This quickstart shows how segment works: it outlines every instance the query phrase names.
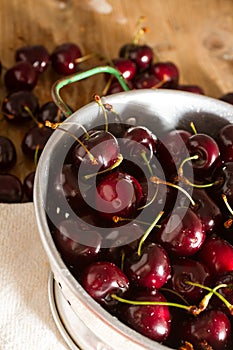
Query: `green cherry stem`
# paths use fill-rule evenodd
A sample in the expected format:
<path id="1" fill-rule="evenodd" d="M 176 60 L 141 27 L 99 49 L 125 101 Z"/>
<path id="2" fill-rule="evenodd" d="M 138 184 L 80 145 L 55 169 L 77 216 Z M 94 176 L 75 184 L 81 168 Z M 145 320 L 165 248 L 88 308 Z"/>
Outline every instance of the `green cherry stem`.
<path id="1" fill-rule="evenodd" d="M 233 210 L 230 205 L 228 201 L 227 196 L 224 194 L 222 194 L 222 198 L 227 208 L 232 216 L 233 216 Z"/>
<path id="2" fill-rule="evenodd" d="M 139 257 L 141 254 L 142 246 L 148 236 L 152 230 L 156 225 L 164 213 L 164 211 L 161 211 L 149 227 L 146 231 L 141 238 L 139 242 L 138 248 L 137 252 Z"/>
<path id="3" fill-rule="evenodd" d="M 186 163 L 192 160 L 196 160 L 200 157 L 199 156 L 198 154 L 191 156 L 184 159 L 181 163 L 178 170 L 178 175 L 181 177 L 183 177 L 183 168 Z"/>
<path id="4" fill-rule="evenodd" d="M 84 176 L 84 179 L 87 180 L 91 178 L 100 174 L 102 174 L 114 169 L 115 168 L 120 165 L 123 159 L 123 156 L 120 154 L 119 154 L 114 164 L 108 168 L 101 171 L 95 172 L 97 173 L 88 174 Z"/>
<path id="5" fill-rule="evenodd" d="M 103 104 L 99 95 L 95 94 L 94 97 L 94 99 L 101 108 L 104 116 L 105 122 L 105 131 L 108 132 L 108 120 L 106 110 Z"/>
<path id="6" fill-rule="evenodd" d="M 36 123 L 39 128 L 42 128 L 44 126 L 43 123 L 40 123 L 33 114 L 29 107 L 26 105 L 22 108 L 25 108 L 23 109 L 27 111 L 27 112 L 35 123 Z"/>

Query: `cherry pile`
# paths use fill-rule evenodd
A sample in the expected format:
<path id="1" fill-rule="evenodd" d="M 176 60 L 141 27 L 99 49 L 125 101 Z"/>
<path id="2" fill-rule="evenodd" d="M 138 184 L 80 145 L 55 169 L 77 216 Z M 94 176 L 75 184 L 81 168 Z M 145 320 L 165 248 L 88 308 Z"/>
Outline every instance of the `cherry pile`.
<path id="1" fill-rule="evenodd" d="M 175 349 L 184 350 L 232 350 L 233 280 L 233 123 L 219 121 L 218 133 L 199 132 L 195 126 L 195 117 L 188 127 L 157 134 L 146 126 L 123 123 L 111 104 L 104 104 L 96 97 L 98 104 L 102 107 L 105 123 L 88 131 L 83 127 L 76 133 L 67 135 L 73 142 L 60 169 L 53 169 L 50 176 L 46 210 L 53 239 L 66 265 L 90 296 L 109 312 L 134 330 L 155 341 Z"/>

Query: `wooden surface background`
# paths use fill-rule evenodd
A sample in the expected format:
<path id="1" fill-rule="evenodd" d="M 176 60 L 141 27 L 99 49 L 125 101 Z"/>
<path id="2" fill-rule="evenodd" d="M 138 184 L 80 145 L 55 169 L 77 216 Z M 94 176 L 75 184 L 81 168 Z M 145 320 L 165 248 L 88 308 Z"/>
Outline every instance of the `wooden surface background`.
<path id="1" fill-rule="evenodd" d="M 43 44 L 51 53 L 57 45 L 70 41 L 77 43 L 85 54 L 93 52 L 101 54 L 107 58 L 117 57 L 120 46 L 131 41 L 134 35 L 137 21 L 140 16 L 145 16 L 144 24 L 150 30 L 141 41 L 153 47 L 156 57 L 160 60 L 172 60 L 180 69 L 180 84 L 199 84 L 204 90 L 206 95 L 217 98 L 233 89 L 233 0 L 95 0 L 9 0 L 0 0 L 0 59 L 4 67 L 0 82 L 0 104 L 6 94 L 3 82 L 3 77 L 5 70 L 14 64 L 14 53 L 17 48 L 29 44 Z M 11 172 L 16 174 L 23 180 L 25 175 L 35 167 L 32 161 L 25 158 L 21 151 L 21 141 L 27 126 L 13 126 L 7 122 L 0 115 L 0 134 L 10 136 L 17 146 L 18 156 L 17 164 Z M 71 87 L 64 93 L 68 103 L 75 109 L 89 102 L 94 93 L 101 93 L 101 87 L 96 81 L 92 80 Z M 40 78 L 38 84 L 34 90 L 41 104 L 51 100 L 51 86 L 58 77 L 49 68 Z M 81 65 L 83 70 L 100 64 L 93 59 Z"/>

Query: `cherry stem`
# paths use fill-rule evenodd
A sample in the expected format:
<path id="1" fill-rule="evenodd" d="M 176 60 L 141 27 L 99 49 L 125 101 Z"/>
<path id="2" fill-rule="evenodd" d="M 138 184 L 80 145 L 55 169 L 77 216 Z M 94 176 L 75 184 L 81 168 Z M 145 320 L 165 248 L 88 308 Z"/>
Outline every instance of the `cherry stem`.
<path id="1" fill-rule="evenodd" d="M 196 205 L 196 204 L 192 198 L 186 190 L 179 186 L 175 184 L 168 182 L 165 181 L 155 176 L 152 176 L 150 179 L 153 183 L 166 185 L 177 189 L 184 193 L 189 199 L 193 207 L 194 206 Z"/>
<path id="2" fill-rule="evenodd" d="M 230 312 L 233 316 L 233 305 L 226 300 L 224 296 L 217 292 L 217 289 L 222 288 L 228 287 L 228 285 L 226 284 L 221 284 L 218 286 L 212 289 L 212 288 L 205 286 L 195 282 L 188 281 L 184 282 L 190 285 L 198 287 L 206 290 L 217 296 L 227 307 L 230 311 Z"/>
<path id="3" fill-rule="evenodd" d="M 147 207 L 152 204 L 157 196 L 158 192 L 158 184 L 156 184 L 156 189 L 154 194 L 151 200 L 144 205 L 140 207 L 137 208 L 137 210 L 141 210 Z"/>
<path id="4" fill-rule="evenodd" d="M 106 111 L 99 95 L 95 94 L 94 97 L 94 98 L 97 103 L 101 108 L 104 116 L 105 122 L 105 131 L 108 132 L 108 119 Z"/>
<path id="5" fill-rule="evenodd" d="M 98 56 L 96 55 L 98 54 L 92 53 L 88 54 L 87 54 L 76 59 L 75 58 L 75 63 L 77 64 L 87 61 L 87 60 Z"/>
<path id="6" fill-rule="evenodd" d="M 148 305 L 154 306 L 158 305 L 159 306 L 166 306 L 177 307 L 185 310 L 194 314 L 195 314 L 196 306 L 192 306 L 179 304 L 171 302 L 163 301 L 162 302 L 156 301 L 143 301 L 131 300 L 125 299 L 120 297 L 115 294 L 111 294 L 111 298 L 120 302 L 132 305 L 145 306 L 150 306 Z"/>
<path id="7" fill-rule="evenodd" d="M 197 130 L 193 122 L 190 122 L 190 126 L 194 134 L 197 134 Z"/>
<path id="8" fill-rule="evenodd" d="M 141 157 L 142 157 L 147 166 L 151 176 L 153 176 L 153 172 L 149 162 L 146 155 L 146 151 L 144 149 L 141 153 Z"/>
<path id="9" fill-rule="evenodd" d="M 186 163 L 192 160 L 196 160 L 200 157 L 199 156 L 198 154 L 191 156 L 184 159 L 181 163 L 178 170 L 178 175 L 181 177 L 183 177 L 183 168 Z"/>
<path id="10" fill-rule="evenodd" d="M 115 223 L 127 221 L 129 222 L 133 221 L 140 224 L 146 225 L 150 225 L 150 223 L 148 222 L 136 219 L 126 218 L 118 216 L 117 217 L 116 215 L 112 217 L 113 222 Z M 159 228 L 160 228 L 160 225 L 154 225 Z"/>
<path id="11" fill-rule="evenodd" d="M 139 257 L 141 254 L 142 246 L 145 241 L 149 235 L 152 230 L 158 222 L 164 213 L 164 211 L 160 211 L 160 213 L 158 215 L 146 231 L 141 238 L 139 242 L 137 253 Z"/>
<path id="12" fill-rule="evenodd" d="M 84 149 L 93 165 L 97 165 L 98 163 L 98 161 L 96 159 L 87 148 L 79 138 L 77 137 L 71 132 L 70 131 L 59 126 L 58 125 L 57 129 L 62 131 L 66 133 L 75 139 Z"/>
<path id="13" fill-rule="evenodd" d="M 45 126 L 46 126 L 54 130 L 61 126 L 62 125 L 64 125 L 64 122 L 60 122 L 59 124 L 59 122 L 53 123 L 47 120 L 45 122 Z M 89 139 L 90 137 L 90 136 L 85 127 L 81 124 L 74 123 L 68 122 L 66 120 L 65 124 L 68 125 L 73 125 L 77 126 L 81 128 L 85 134 L 86 138 Z"/>
<path id="14" fill-rule="evenodd" d="M 23 108 L 25 109 L 32 119 L 37 125 L 40 129 L 41 128 L 44 126 L 42 123 L 38 122 L 38 121 L 35 117 L 30 109 L 26 104 Z"/>
<path id="15" fill-rule="evenodd" d="M 179 350 L 194 350 L 194 349 L 193 345 L 189 342 L 188 341 L 184 341 L 184 344 L 179 347 Z M 209 350 L 211 350 L 210 348 Z"/>
<path id="16" fill-rule="evenodd" d="M 232 216 L 233 216 L 233 210 L 229 204 L 227 197 L 225 194 L 222 194 L 222 198 L 227 208 Z"/>
<path id="17" fill-rule="evenodd" d="M 180 294 L 177 292 L 173 290 L 168 288 L 163 287 L 159 289 L 162 291 L 164 291 L 169 292 L 177 296 L 181 299 L 182 299 L 183 302 L 187 305 L 189 305 L 185 298 Z"/>
<path id="18" fill-rule="evenodd" d="M 40 148 L 39 144 L 37 144 L 35 149 L 34 160 L 34 165 L 37 166 L 38 160 L 38 156 L 39 148 Z"/>
<path id="19" fill-rule="evenodd" d="M 91 178 L 100 174 L 102 174 L 114 169 L 115 168 L 120 165 L 123 159 L 123 156 L 120 154 L 119 154 L 114 164 L 108 168 L 101 171 L 95 172 L 97 173 L 88 174 L 84 176 L 84 179 L 87 180 Z"/>
<path id="20" fill-rule="evenodd" d="M 147 27 L 142 27 L 138 29 L 134 37 L 133 42 L 134 45 L 138 45 L 139 44 L 139 40 L 141 39 L 144 34 L 149 32 L 149 28 Z"/>
<path id="21" fill-rule="evenodd" d="M 124 268 L 125 256 L 125 252 L 122 248 L 121 255 L 121 269 L 123 272 Z"/>

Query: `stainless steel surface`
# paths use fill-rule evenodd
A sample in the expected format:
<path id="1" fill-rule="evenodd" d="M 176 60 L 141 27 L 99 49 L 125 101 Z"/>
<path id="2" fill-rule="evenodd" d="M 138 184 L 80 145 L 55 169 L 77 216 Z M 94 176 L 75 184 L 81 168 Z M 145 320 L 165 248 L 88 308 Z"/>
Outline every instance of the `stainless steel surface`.
<path id="1" fill-rule="evenodd" d="M 107 312 L 89 296 L 71 274 L 64 264 L 55 246 L 48 227 L 44 205 L 47 193 L 49 193 L 48 178 L 54 161 L 59 161 L 59 148 L 67 136 L 56 130 L 48 142 L 40 158 L 35 178 L 34 195 L 35 212 L 40 235 L 57 283 L 61 288 L 64 298 L 69 301 L 70 306 L 73 311 L 82 321 L 88 330 L 83 341 L 89 343 L 93 337 L 100 340 L 100 345 L 94 349 L 102 350 L 117 350 L 121 349 L 140 350 L 164 350 L 169 348 L 152 341 L 129 328 Z M 233 122 L 233 107 L 229 104 L 207 97 L 178 91 L 161 89 L 157 90 L 137 90 L 108 96 L 104 99 L 115 108 L 124 120 L 131 118 L 136 118 L 138 124 L 146 125 L 159 133 L 175 127 L 185 120 L 193 120 L 196 124 L 197 129 L 207 130 L 214 125 L 216 118 L 220 117 L 224 120 Z M 90 103 L 76 112 L 69 118 L 69 122 L 80 123 L 86 126 L 99 124 L 100 110 L 96 103 Z M 90 344 L 84 350 L 93 349 Z M 73 126 L 69 124 L 67 128 L 71 131 Z M 217 124 L 215 132 L 220 128 Z M 79 334 L 77 329 L 77 338 Z"/>

